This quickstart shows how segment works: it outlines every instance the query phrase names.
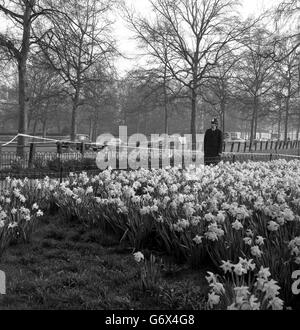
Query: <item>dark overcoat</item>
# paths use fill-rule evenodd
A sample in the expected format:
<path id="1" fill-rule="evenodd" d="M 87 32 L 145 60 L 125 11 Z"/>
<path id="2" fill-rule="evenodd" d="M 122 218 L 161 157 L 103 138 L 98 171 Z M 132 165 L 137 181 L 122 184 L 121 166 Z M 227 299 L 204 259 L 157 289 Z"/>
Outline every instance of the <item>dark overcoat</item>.
<path id="1" fill-rule="evenodd" d="M 219 156 L 223 151 L 223 135 L 221 130 L 217 129 L 214 132 L 212 129 L 208 129 L 205 134 L 204 143 L 204 151 L 205 163 L 209 165 L 210 164 L 218 163 L 220 160 L 220 156 Z"/>

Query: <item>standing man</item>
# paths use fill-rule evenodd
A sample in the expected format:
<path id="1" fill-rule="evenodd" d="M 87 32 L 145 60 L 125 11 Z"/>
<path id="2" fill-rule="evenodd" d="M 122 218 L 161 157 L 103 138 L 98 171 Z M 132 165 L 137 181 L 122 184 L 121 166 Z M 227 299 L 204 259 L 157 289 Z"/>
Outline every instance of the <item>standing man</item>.
<path id="1" fill-rule="evenodd" d="M 204 143 L 204 159 L 205 165 L 217 164 L 221 161 L 221 157 L 223 150 L 223 135 L 222 131 L 218 129 L 218 121 L 215 117 L 211 122 L 211 129 L 208 129 L 205 134 Z"/>

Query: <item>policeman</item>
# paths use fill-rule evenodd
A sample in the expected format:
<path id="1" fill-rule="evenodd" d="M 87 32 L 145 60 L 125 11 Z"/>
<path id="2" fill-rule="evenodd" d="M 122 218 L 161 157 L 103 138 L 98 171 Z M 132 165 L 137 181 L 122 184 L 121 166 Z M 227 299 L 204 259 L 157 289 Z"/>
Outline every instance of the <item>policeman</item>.
<path id="1" fill-rule="evenodd" d="M 221 160 L 222 153 L 223 149 L 223 136 L 222 131 L 218 129 L 218 121 L 215 117 L 211 122 L 211 128 L 206 131 L 204 141 L 204 159 L 205 165 L 209 165 L 213 164 L 214 165 L 218 164 Z"/>

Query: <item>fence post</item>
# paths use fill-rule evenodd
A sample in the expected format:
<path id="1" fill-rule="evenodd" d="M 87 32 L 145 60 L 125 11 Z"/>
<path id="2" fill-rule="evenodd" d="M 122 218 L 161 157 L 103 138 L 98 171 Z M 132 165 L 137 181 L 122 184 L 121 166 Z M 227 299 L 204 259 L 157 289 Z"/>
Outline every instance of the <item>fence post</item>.
<path id="1" fill-rule="evenodd" d="M 30 143 L 29 159 L 28 160 L 28 168 L 31 168 L 32 166 L 33 161 L 35 152 L 35 145 L 34 143 Z"/>
<path id="2" fill-rule="evenodd" d="M 116 156 L 115 154 L 116 158 L 116 169 L 119 170 L 120 168 L 120 156 L 119 158 L 120 154 L 120 147 L 118 143 L 116 146 Z M 84 158 L 84 155 L 83 156 Z"/>
<path id="3" fill-rule="evenodd" d="M 82 156 L 82 158 L 84 158 L 85 148 L 85 143 L 83 142 L 81 142 L 80 148 L 80 152 Z"/>
<path id="4" fill-rule="evenodd" d="M 231 154 L 234 150 L 234 147 L 235 143 L 233 142 L 231 146 Z"/>
<path id="5" fill-rule="evenodd" d="M 150 141 L 147 145 L 147 149 L 148 165 L 148 169 L 150 170 L 152 169 L 151 158 L 151 138 Z"/>
<path id="6" fill-rule="evenodd" d="M 61 154 L 62 152 L 62 146 L 61 142 L 57 142 L 57 154 Z"/>
<path id="7" fill-rule="evenodd" d="M 252 140 L 249 145 L 249 152 L 252 152 L 252 142 L 253 144 Z"/>
<path id="8" fill-rule="evenodd" d="M 2 147 L 0 144 L 0 168 L 1 170 L 2 162 Z"/>
<path id="9" fill-rule="evenodd" d="M 270 157 L 270 161 L 274 160 L 273 159 L 273 154 L 271 152 Z"/>
<path id="10" fill-rule="evenodd" d="M 237 155 L 233 154 L 233 163 L 237 162 L 236 161 L 236 156 Z"/>
<path id="11" fill-rule="evenodd" d="M 62 146 L 61 142 L 57 142 L 57 151 L 59 162 L 59 171 L 60 183 L 62 183 L 63 176 L 62 161 Z"/>
<path id="12" fill-rule="evenodd" d="M 186 147 L 184 143 L 182 143 L 182 170 L 185 170 L 185 151 Z"/>

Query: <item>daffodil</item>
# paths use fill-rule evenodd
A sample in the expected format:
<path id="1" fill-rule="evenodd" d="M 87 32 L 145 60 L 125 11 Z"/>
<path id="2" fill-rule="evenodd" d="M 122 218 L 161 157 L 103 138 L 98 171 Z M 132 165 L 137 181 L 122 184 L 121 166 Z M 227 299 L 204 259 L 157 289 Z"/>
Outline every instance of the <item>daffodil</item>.
<path id="1" fill-rule="evenodd" d="M 247 270 L 242 266 L 243 265 L 239 263 L 235 265 L 234 266 L 234 273 L 239 276 L 241 276 L 245 274 L 247 274 Z"/>
<path id="2" fill-rule="evenodd" d="M 216 275 L 211 272 L 207 272 L 208 275 L 210 275 L 205 277 L 207 281 L 209 284 L 213 283 L 217 283 L 218 281 Z"/>
<path id="3" fill-rule="evenodd" d="M 235 287 L 234 289 L 236 296 L 240 298 L 241 296 L 243 299 L 247 299 L 250 294 L 249 289 L 249 287 L 244 286 L 242 287 Z"/>
<path id="4" fill-rule="evenodd" d="M 260 236 L 257 236 L 255 243 L 259 246 L 260 246 L 264 245 L 264 240 L 266 239 Z"/>
<path id="5" fill-rule="evenodd" d="M 134 253 L 134 258 L 137 263 L 140 263 L 143 259 L 144 261 L 144 256 L 142 252 L 136 252 L 138 253 Z"/>
<path id="6" fill-rule="evenodd" d="M 216 283 L 211 283 L 210 286 L 212 289 L 212 291 L 218 295 L 226 294 L 225 293 L 225 289 L 223 284 L 219 282 L 214 282 Z"/>
<path id="7" fill-rule="evenodd" d="M 261 258 L 259 257 L 261 257 L 263 253 L 259 248 L 260 247 L 256 245 L 252 247 L 251 248 L 251 254 L 255 257 Z"/>
<path id="8" fill-rule="evenodd" d="M 243 239 L 244 243 L 247 245 L 251 246 L 253 241 L 252 239 L 253 238 L 247 237 Z"/>
<path id="9" fill-rule="evenodd" d="M 284 302 L 280 298 L 276 297 L 275 297 L 269 302 L 268 307 L 271 307 L 273 311 L 274 310 L 283 310 Z"/>
<path id="10" fill-rule="evenodd" d="M 228 272 L 230 272 L 231 273 L 234 266 L 230 261 L 222 261 L 222 266 L 219 267 L 222 268 L 225 274 Z"/>
<path id="11" fill-rule="evenodd" d="M 198 235 L 192 240 L 198 245 L 202 244 L 203 237 L 202 236 L 198 236 Z"/>
<path id="12" fill-rule="evenodd" d="M 276 281 L 272 280 L 269 280 L 269 281 L 265 283 L 263 288 L 263 292 L 265 292 L 266 299 L 267 298 L 273 298 L 279 295 L 280 286 L 278 286 Z"/>
<path id="13" fill-rule="evenodd" d="M 273 221 L 270 221 L 268 224 L 267 228 L 270 232 L 274 232 L 278 231 L 278 230 L 280 227 L 281 226 L 277 223 Z"/>
<path id="14" fill-rule="evenodd" d="M 8 226 L 8 229 L 13 229 L 17 227 L 18 227 L 18 223 L 16 222 L 12 222 L 14 223 L 10 223 Z"/>
<path id="15" fill-rule="evenodd" d="M 45 214 L 40 210 L 38 210 L 38 212 L 36 214 L 37 217 L 41 217 Z"/>
<path id="16" fill-rule="evenodd" d="M 214 306 L 218 305 L 220 302 L 220 296 L 216 294 L 213 292 L 208 294 L 208 305 L 210 309 L 214 308 Z"/>
<path id="17" fill-rule="evenodd" d="M 242 229 L 243 229 L 243 227 L 242 223 L 237 220 L 232 224 L 232 228 L 238 231 Z"/>

